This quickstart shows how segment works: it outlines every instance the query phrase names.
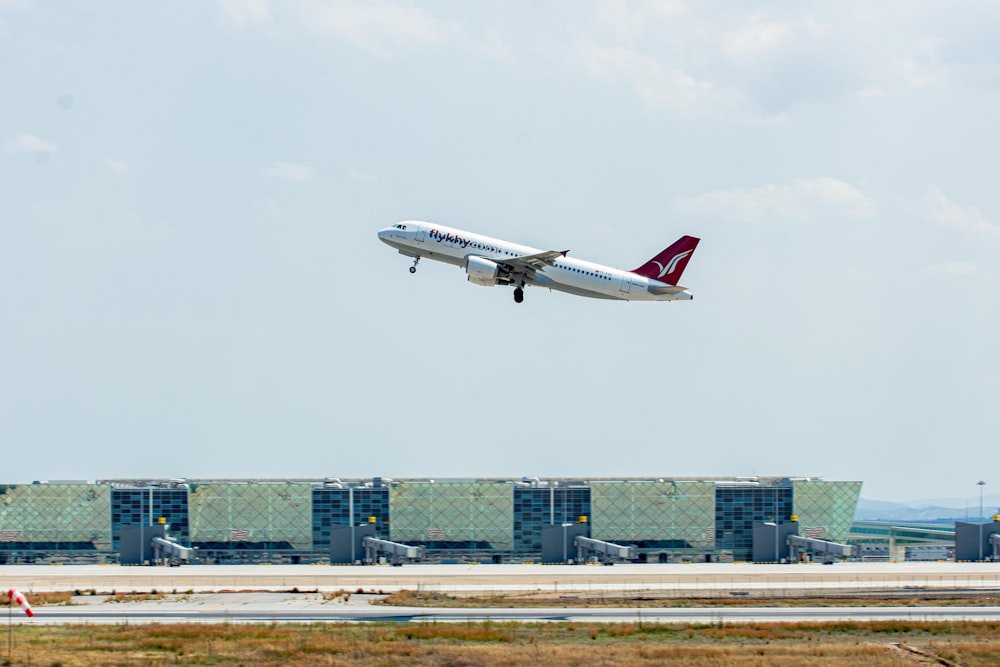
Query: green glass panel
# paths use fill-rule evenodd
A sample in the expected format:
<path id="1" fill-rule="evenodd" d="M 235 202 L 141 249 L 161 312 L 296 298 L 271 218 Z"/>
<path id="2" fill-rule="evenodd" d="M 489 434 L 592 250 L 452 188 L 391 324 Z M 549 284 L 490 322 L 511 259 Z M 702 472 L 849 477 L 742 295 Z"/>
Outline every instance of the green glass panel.
<path id="1" fill-rule="evenodd" d="M 393 484 L 390 497 L 391 519 L 391 539 L 398 542 L 439 540 L 450 541 L 487 541 L 495 550 L 510 550 L 513 545 L 513 485 L 508 482 L 399 482 Z"/>
<path id="2" fill-rule="evenodd" d="M 799 521 L 799 535 L 819 538 L 836 542 L 846 542 L 852 523 L 863 482 L 837 481 L 817 481 L 795 480 L 793 484 L 793 507 Z"/>
<path id="3" fill-rule="evenodd" d="M 307 483 L 233 483 L 229 484 L 192 484 L 189 496 L 189 523 L 192 542 L 225 542 L 242 540 L 249 542 L 287 542 L 295 549 L 311 549 L 311 485 Z M 244 538 L 241 531 L 247 531 Z"/>
<path id="4" fill-rule="evenodd" d="M 0 528 L 5 540 L 21 542 L 91 542 L 97 550 L 111 550 L 111 499 L 109 486 L 88 484 L 39 484 L 35 485 L 0 485 Z"/>
<path id="5" fill-rule="evenodd" d="M 667 540 L 681 540 L 696 548 L 712 548 L 714 540 L 715 508 L 715 486 L 713 482 L 668 480 L 663 482 L 653 481 L 592 482 L 592 536 L 596 539 L 612 541 Z"/>

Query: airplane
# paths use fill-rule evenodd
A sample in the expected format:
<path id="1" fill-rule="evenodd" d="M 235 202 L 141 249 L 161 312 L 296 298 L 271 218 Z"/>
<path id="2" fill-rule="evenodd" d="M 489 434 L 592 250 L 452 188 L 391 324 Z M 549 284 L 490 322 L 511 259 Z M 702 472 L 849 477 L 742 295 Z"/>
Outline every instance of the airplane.
<path id="1" fill-rule="evenodd" d="M 627 271 L 568 257 L 568 251 L 545 251 L 457 229 L 420 221 L 405 221 L 378 231 L 378 239 L 414 260 L 409 273 L 415 273 L 419 262 L 423 257 L 463 267 L 467 273 L 468 281 L 481 286 L 514 285 L 514 302 L 521 303 L 524 298 L 524 287 L 533 285 L 584 297 L 631 301 L 669 301 L 693 299 L 693 295 L 677 283 L 701 239 L 685 235 L 635 270 Z"/>

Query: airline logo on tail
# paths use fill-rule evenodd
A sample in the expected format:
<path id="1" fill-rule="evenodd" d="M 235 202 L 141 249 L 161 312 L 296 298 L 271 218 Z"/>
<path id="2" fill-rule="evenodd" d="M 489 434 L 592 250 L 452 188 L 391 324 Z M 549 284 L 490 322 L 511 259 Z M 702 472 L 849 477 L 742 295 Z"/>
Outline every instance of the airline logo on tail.
<path id="1" fill-rule="evenodd" d="M 665 265 L 656 260 L 652 260 L 660 269 L 657 279 L 661 278 L 668 273 L 673 272 L 676 268 L 678 263 L 692 253 L 694 249 L 690 249 L 681 253 L 677 254 Z"/>
<path id="2" fill-rule="evenodd" d="M 677 285 L 690 259 L 698 245 L 700 239 L 690 236 L 684 236 L 670 246 L 659 253 L 649 261 L 632 272 L 653 280 L 662 281 L 672 285 Z"/>

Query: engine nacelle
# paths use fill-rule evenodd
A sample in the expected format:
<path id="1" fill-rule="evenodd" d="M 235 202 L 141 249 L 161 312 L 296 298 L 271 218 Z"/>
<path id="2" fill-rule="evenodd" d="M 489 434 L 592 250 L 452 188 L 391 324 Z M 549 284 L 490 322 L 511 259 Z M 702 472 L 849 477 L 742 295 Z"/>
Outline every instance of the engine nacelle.
<path id="1" fill-rule="evenodd" d="M 467 258 L 466 272 L 467 270 L 468 281 L 481 286 L 493 286 L 499 284 L 501 271 L 499 264 L 488 259 L 476 256 L 471 256 Z"/>

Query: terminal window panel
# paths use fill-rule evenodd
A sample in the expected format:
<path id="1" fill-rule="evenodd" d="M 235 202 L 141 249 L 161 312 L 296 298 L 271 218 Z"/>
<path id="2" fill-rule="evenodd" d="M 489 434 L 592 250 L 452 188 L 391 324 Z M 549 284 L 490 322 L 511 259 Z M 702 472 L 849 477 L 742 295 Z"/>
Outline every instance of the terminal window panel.
<path id="1" fill-rule="evenodd" d="M 714 549 L 716 487 L 715 482 L 683 480 L 592 482 L 593 515 L 591 522 L 592 537 L 618 543 L 650 544 L 667 541 L 677 548 Z"/>
<path id="2" fill-rule="evenodd" d="M 164 518 L 169 527 L 169 535 L 177 540 L 180 544 L 190 545 L 188 518 L 188 497 L 186 489 L 135 488 L 137 489 L 112 489 L 111 521 L 112 531 L 112 550 L 118 550 L 122 525 L 149 525 L 157 522 L 160 518 Z"/>
<path id="3" fill-rule="evenodd" d="M 852 526 L 854 514 L 862 486 L 862 482 L 853 482 L 808 480 L 793 482 L 794 496 L 794 514 L 798 515 L 800 535 L 809 535 L 837 542 L 846 542 Z"/>
<path id="4" fill-rule="evenodd" d="M 514 488 L 514 549 L 518 552 L 530 552 L 534 554 L 541 552 L 541 533 L 542 525 L 548 523 L 576 523 L 580 517 L 587 517 L 589 522 L 591 511 L 590 488 L 571 488 L 544 487 L 540 488 Z"/>
<path id="5" fill-rule="evenodd" d="M 312 541 L 314 550 L 329 550 L 331 526 L 369 524 L 369 517 L 377 518 L 374 524 L 377 537 L 388 540 L 390 515 L 389 508 L 389 488 L 314 488 L 312 494 Z M 349 516 L 353 499 L 353 518 Z"/>
<path id="6" fill-rule="evenodd" d="M 432 549 L 445 548 L 460 549 L 464 548 L 506 551 L 511 550 L 513 541 L 512 530 L 513 502 L 512 484 L 505 482 L 404 482 L 393 484 L 390 496 L 392 511 L 391 539 L 398 542 L 429 545 Z"/>
<path id="7" fill-rule="evenodd" d="M 2 484 L 0 488 L 0 528 L 3 534 L 0 540 L 0 552 L 37 550 L 82 551 L 107 550 L 111 549 L 111 532 L 109 522 L 111 500 L 109 487 L 86 484 L 50 484 L 12 485 Z"/>
<path id="8" fill-rule="evenodd" d="M 729 488 L 721 487 L 716 489 L 716 510 L 715 545 L 716 549 L 731 550 L 734 560 L 748 560 L 752 558 L 753 544 L 752 535 L 754 522 L 767 521 L 787 521 L 792 514 L 793 496 L 791 487 L 761 487 Z"/>
<path id="9" fill-rule="evenodd" d="M 301 482 L 282 482 L 278 483 L 211 483 L 190 485 L 190 525 L 193 545 L 205 549 L 218 549 L 235 548 L 279 550 L 310 550 L 312 541 L 311 530 L 311 493 L 313 485 Z"/>

